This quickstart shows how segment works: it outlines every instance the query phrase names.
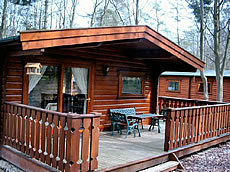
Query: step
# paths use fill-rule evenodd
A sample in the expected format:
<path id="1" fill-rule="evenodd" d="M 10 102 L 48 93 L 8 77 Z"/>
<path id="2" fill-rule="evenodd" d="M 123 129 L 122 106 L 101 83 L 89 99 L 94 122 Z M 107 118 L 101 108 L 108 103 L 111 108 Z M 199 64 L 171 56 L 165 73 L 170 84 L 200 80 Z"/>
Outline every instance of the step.
<path id="1" fill-rule="evenodd" d="M 168 161 L 162 164 L 160 164 L 156 166 L 145 169 L 140 171 L 141 172 L 158 172 L 165 171 L 169 169 L 171 170 L 169 171 L 176 169 L 177 169 L 177 167 L 179 164 L 179 162 L 175 161 Z"/>

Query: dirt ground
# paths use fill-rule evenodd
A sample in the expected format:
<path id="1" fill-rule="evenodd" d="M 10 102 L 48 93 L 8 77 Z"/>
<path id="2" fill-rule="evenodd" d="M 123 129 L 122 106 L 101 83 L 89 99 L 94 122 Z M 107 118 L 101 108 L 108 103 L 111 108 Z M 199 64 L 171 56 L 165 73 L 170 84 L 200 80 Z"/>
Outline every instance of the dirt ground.
<path id="1" fill-rule="evenodd" d="M 209 148 L 200 152 L 196 153 L 193 154 L 180 160 L 184 167 L 185 167 L 186 171 L 197 172 L 199 171 L 202 172 L 206 171 L 211 172 L 230 172 L 230 142 L 225 143 L 221 144 L 220 144 L 214 147 Z"/>

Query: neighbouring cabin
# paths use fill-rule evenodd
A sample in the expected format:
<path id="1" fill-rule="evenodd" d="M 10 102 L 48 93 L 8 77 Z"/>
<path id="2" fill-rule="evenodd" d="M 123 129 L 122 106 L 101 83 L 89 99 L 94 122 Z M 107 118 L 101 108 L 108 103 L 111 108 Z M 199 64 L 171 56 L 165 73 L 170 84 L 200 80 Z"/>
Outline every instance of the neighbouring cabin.
<path id="1" fill-rule="evenodd" d="M 100 127 L 102 130 L 110 127 L 109 109 L 135 107 L 138 113 L 152 113 L 157 111 L 158 82 L 158 78 L 161 73 L 166 70 L 193 71 L 197 69 L 203 69 L 204 63 L 192 55 L 150 28 L 146 26 L 132 26 L 128 27 L 116 27 L 100 28 L 78 29 L 54 30 L 28 31 L 20 33 L 20 36 L 2 40 L 0 46 L 2 53 L 0 58 L 1 62 L 1 75 L 2 80 L 1 89 L 1 97 L 2 103 L 6 101 L 20 103 L 49 110 L 57 111 L 67 113 L 88 114 L 86 113 L 97 112 L 102 113 Z M 40 75 L 30 75 L 26 74 L 26 63 L 40 63 L 42 66 L 40 70 Z"/>
<path id="2" fill-rule="evenodd" d="M 203 95 L 203 82 L 200 76 L 200 74 L 197 70 L 197 72 L 166 72 L 162 73 L 160 77 L 159 88 L 159 96 L 165 96 L 182 98 L 191 99 L 198 99 L 202 100 L 204 96 Z M 209 100 L 212 101 L 216 101 L 217 91 L 217 87 L 215 71 L 213 70 L 205 70 L 205 75 L 207 76 L 208 82 L 208 88 Z M 230 102 L 230 95 L 229 91 L 230 83 L 230 71 L 226 70 L 224 73 L 224 94 L 223 101 L 226 102 Z"/>

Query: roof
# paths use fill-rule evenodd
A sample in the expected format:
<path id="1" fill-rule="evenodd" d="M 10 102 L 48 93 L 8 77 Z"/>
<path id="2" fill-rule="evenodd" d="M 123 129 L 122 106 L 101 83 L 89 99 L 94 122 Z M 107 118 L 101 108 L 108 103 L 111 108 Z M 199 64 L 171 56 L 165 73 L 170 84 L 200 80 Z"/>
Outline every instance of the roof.
<path id="1" fill-rule="evenodd" d="M 77 46 L 83 46 L 89 44 L 94 44 L 94 47 L 111 43 L 119 43 L 123 41 L 135 41 L 134 44 L 130 42 L 125 45 L 119 46 L 119 48 L 127 47 L 126 51 L 128 57 L 133 57 L 138 60 L 144 60 L 147 58 L 153 60 L 164 60 L 165 68 L 170 69 L 170 63 L 179 64 L 173 67 L 177 69 L 183 71 L 193 71 L 197 69 L 203 70 L 205 63 L 194 56 L 149 27 L 147 26 L 120 26 L 118 27 L 107 27 L 89 28 L 75 29 L 53 30 L 41 30 L 20 32 L 20 40 L 22 44 L 22 50 L 28 50 L 43 49 L 56 47 Z M 179 58 L 182 61 L 178 61 Z M 114 45 L 110 45 L 111 47 Z"/>
<path id="2" fill-rule="evenodd" d="M 164 72 L 160 75 L 165 76 L 193 76 L 191 77 L 196 76 L 200 76 L 200 72 L 199 71 L 193 72 L 170 72 L 166 71 L 168 72 Z M 215 77 L 216 75 L 216 71 L 214 70 L 205 70 L 204 72 L 207 77 Z M 224 77 L 230 77 L 230 70 L 225 70 L 224 73 Z"/>

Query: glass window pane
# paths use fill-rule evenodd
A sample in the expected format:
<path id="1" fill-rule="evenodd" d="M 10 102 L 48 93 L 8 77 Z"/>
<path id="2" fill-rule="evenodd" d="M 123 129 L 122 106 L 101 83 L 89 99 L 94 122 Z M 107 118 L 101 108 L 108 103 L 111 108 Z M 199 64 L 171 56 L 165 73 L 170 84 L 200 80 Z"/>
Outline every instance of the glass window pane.
<path id="1" fill-rule="evenodd" d="M 88 69 L 86 68 L 75 68 L 67 67 L 66 69 L 65 67 L 64 78 L 63 97 L 63 112 L 71 112 L 80 114 L 84 114 L 87 113 L 87 109 L 88 87 Z"/>
<path id="2" fill-rule="evenodd" d="M 171 91 L 179 91 L 179 82 L 170 81 L 169 83 L 168 81 L 168 90 Z"/>
<path id="3" fill-rule="evenodd" d="M 41 70 L 41 75 L 30 75 L 29 78 L 29 105 L 31 106 L 40 107 L 45 109 L 57 111 L 57 105 L 58 99 L 57 95 L 58 91 L 58 67 L 54 66 L 46 66 L 44 65 Z"/>
<path id="4" fill-rule="evenodd" d="M 122 77 L 122 81 L 123 85 L 122 92 L 124 94 L 142 94 L 142 78 L 140 77 Z"/>

